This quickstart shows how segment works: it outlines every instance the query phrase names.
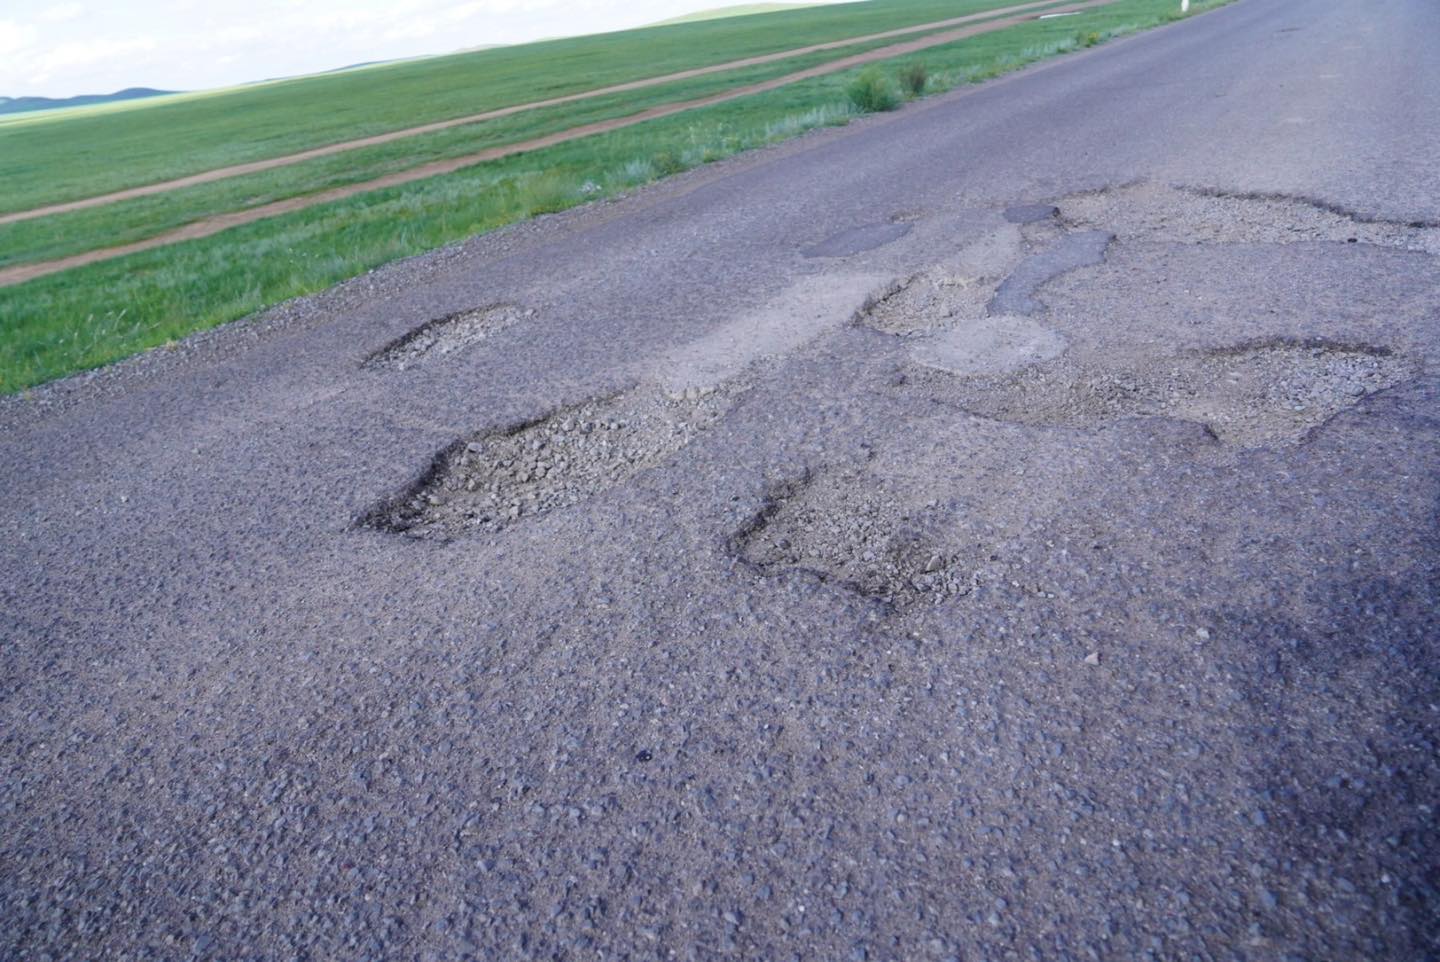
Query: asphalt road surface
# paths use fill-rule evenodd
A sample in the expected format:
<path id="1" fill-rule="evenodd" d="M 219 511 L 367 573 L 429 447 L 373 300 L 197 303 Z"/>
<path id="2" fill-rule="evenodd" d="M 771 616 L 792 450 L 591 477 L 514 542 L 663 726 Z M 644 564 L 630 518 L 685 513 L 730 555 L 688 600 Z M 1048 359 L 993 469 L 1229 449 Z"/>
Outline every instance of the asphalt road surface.
<path id="1" fill-rule="evenodd" d="M 672 180 L 622 200 L 540 220 L 379 272 L 313 299 L 0 406 L 0 771 L 0 957 L 19 959 L 1430 959 L 1440 950 L 1436 907 L 1440 448 L 1440 66 L 1433 5 L 1423 0 L 1243 0 L 1181 24 Z"/>

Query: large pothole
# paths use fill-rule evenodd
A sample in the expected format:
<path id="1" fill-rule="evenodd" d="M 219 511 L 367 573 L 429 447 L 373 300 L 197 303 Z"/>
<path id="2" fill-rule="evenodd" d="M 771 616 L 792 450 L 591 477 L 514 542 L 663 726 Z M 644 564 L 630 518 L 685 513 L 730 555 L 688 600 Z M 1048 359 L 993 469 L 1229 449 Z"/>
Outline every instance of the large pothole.
<path id="1" fill-rule="evenodd" d="M 922 505 L 909 504 L 879 481 L 862 472 L 838 472 L 813 475 L 773 489 L 762 512 L 734 538 L 737 556 L 763 573 L 804 572 L 897 609 L 925 601 L 937 603 L 973 589 L 973 574 L 962 562 L 962 554 L 945 544 L 949 513 L 934 500 Z"/>
<path id="2" fill-rule="evenodd" d="M 638 391 L 609 398 L 589 401 L 505 431 L 484 433 L 460 439 L 437 454 L 429 469 L 403 493 L 376 506 L 361 519 L 366 526 L 417 537 L 447 539 L 470 532 L 496 532 L 516 522 L 584 501 L 665 461 L 720 418 L 730 405 L 733 391 L 719 390 L 677 398 Z"/>
<path id="3" fill-rule="evenodd" d="M 399 371 L 432 357 L 441 357 L 456 352 L 496 334 L 535 314 L 535 310 L 525 310 L 506 303 L 453 313 L 427 322 L 405 334 L 373 353 L 363 363 L 364 367 Z"/>
<path id="4" fill-rule="evenodd" d="M 1204 424 L 1222 442 L 1249 447 L 1275 442 L 1292 442 L 1370 394 L 1401 383 L 1415 374 L 1413 363 L 1383 348 L 1318 341 L 1299 342 L 1274 340 L 1200 352 L 1190 352 L 1112 368 L 1082 365 L 1065 358 L 1051 364 L 1026 368 L 1006 378 L 972 381 L 965 385 L 965 408 L 981 415 L 1027 424 L 1078 426 L 1130 416 L 1167 416 Z"/>
<path id="5" fill-rule="evenodd" d="M 1041 288 L 1066 272 L 1103 262 L 1112 234 L 1095 230 L 1063 232 L 1045 219 L 1038 224 L 1020 228 L 1008 224 L 967 246 L 953 262 L 938 265 L 895 284 L 857 316 L 858 322 L 881 332 L 902 337 L 923 336 L 993 318 L 1023 317 L 1041 312 L 1045 306 L 1035 297 Z"/>
<path id="6" fill-rule="evenodd" d="M 881 332 L 898 336 L 921 335 L 946 328 L 962 320 L 981 318 L 1001 279 L 941 267 L 916 274 L 897 284 L 857 316 L 859 322 Z"/>
<path id="7" fill-rule="evenodd" d="M 963 376 L 997 375 L 1057 357 L 1066 349 L 1066 342 L 1057 332 L 1026 317 L 998 316 L 969 321 L 915 342 L 908 351 L 912 360 L 923 366 Z"/>
<path id="8" fill-rule="evenodd" d="M 1027 227 L 1006 222 L 971 239 L 952 256 L 897 283 L 870 302 L 857 316 L 857 322 L 887 334 L 902 336 L 924 335 L 965 322 L 985 318 L 989 304 L 1003 281 L 1025 257 L 1027 244 L 1046 244 L 1054 241 L 1055 228 L 1048 221 Z"/>
<path id="9" fill-rule="evenodd" d="M 1143 183 L 1072 195 L 1058 202 L 1062 219 L 1068 226 L 1111 230 L 1123 238 L 1178 243 L 1261 243 L 1278 244 L 1312 241 L 1364 243 L 1440 254 L 1440 229 L 1425 222 L 1396 222 L 1357 215 L 1325 203 L 1296 197 L 1243 194 Z"/>

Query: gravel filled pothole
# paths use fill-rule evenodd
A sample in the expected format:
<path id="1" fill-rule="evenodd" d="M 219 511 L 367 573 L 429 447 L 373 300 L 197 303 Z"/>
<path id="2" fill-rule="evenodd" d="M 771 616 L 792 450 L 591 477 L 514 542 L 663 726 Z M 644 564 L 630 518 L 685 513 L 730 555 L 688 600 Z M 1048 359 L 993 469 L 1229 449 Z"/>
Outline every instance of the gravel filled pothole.
<path id="1" fill-rule="evenodd" d="M 921 335 L 946 328 L 959 321 L 985 317 L 986 308 L 1002 278 L 978 276 L 959 271 L 937 268 L 916 274 L 897 284 L 858 315 L 858 322 L 883 333 L 899 336 Z"/>
<path id="2" fill-rule="evenodd" d="M 803 572 L 898 609 L 923 602 L 937 603 L 969 592 L 974 586 L 973 573 L 962 563 L 961 554 L 944 545 L 949 512 L 934 501 L 919 505 L 906 504 L 878 480 L 858 471 L 810 475 L 772 490 L 762 511 L 732 539 L 735 554 L 760 573 Z"/>
<path id="3" fill-rule="evenodd" d="M 514 523 L 584 501 L 664 461 L 721 418 L 730 405 L 733 391 L 693 392 L 683 399 L 635 391 L 566 408 L 509 430 L 477 434 L 456 441 L 437 454 L 428 470 L 404 491 L 372 508 L 361 520 L 361 525 L 414 537 L 446 540 L 467 533 L 499 531 Z"/>
<path id="4" fill-rule="evenodd" d="M 368 368 L 400 371 L 432 356 L 446 356 L 492 336 L 535 314 L 534 309 L 526 310 L 511 305 L 501 304 L 459 312 L 431 320 L 403 335 L 367 357 L 362 366 Z"/>

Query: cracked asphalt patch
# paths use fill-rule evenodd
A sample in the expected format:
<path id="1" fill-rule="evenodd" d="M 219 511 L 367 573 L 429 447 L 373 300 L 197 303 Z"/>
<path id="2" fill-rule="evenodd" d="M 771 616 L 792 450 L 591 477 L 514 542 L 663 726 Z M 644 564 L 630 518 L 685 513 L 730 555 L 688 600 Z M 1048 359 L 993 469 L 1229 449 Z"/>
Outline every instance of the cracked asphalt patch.
<path id="1" fill-rule="evenodd" d="M 1118 368 L 1092 367 L 1073 362 L 1029 367 L 999 383 L 974 385 L 964 407 L 985 416 L 1028 424 L 1079 426 L 1125 417 L 1148 416 L 1173 417 L 1203 425 L 1223 442 L 1248 446 L 1297 441 L 1314 428 L 1369 395 L 1397 385 L 1417 373 L 1414 362 L 1391 354 L 1388 349 L 1318 342 L 1290 343 L 1280 340 L 1146 359 L 1144 363 Z"/>

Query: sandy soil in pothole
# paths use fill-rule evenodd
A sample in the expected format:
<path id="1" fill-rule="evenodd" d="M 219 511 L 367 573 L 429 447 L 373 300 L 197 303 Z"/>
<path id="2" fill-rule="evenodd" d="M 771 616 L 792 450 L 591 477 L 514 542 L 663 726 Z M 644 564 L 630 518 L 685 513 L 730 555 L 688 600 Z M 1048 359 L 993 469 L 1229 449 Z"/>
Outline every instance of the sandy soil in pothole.
<path id="1" fill-rule="evenodd" d="M 942 267 L 915 275 L 898 285 L 862 314 L 860 322 L 883 333 L 904 336 L 941 329 L 960 320 L 981 318 L 1000 281 L 1000 276 L 981 276 L 974 273 Z"/>

